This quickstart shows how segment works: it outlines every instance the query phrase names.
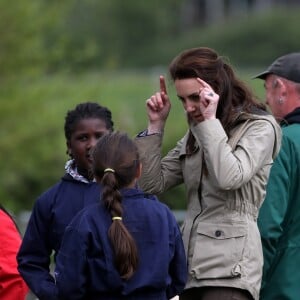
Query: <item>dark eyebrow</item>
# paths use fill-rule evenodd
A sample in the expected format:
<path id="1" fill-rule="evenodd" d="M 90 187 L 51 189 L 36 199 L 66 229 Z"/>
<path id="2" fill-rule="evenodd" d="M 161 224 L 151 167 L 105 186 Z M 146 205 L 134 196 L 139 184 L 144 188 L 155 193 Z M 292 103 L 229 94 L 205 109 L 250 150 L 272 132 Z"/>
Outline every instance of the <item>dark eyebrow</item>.
<path id="1" fill-rule="evenodd" d="M 198 92 L 194 92 L 194 93 L 188 95 L 187 97 L 190 97 L 199 96 L 199 93 Z M 177 94 L 177 97 L 181 99 L 185 97 L 183 97 Z"/>

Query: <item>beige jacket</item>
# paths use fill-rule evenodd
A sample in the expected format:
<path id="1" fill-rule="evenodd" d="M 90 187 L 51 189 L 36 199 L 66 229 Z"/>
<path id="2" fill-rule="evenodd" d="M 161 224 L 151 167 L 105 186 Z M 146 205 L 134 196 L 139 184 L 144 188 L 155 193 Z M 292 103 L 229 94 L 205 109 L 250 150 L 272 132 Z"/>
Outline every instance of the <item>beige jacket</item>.
<path id="1" fill-rule="evenodd" d="M 273 159 L 278 153 L 281 140 L 281 130 L 272 116 L 268 115 L 241 114 L 230 138 L 228 138 L 219 120 L 211 120 L 200 123 L 190 129 L 196 140 L 196 150 L 192 155 L 186 156 L 187 133 L 165 157 L 161 159 L 161 150 L 162 136 L 158 134 L 136 138 L 143 165 L 143 174 L 140 181 L 141 187 L 147 192 L 158 194 L 181 183 L 185 184 L 187 195 L 187 208 L 185 220 L 182 229 L 182 234 L 188 259 L 189 276 L 186 288 L 206 286 L 223 286 L 234 287 L 248 290 L 254 298 L 258 300 L 262 274 L 263 257 L 260 237 L 257 225 L 258 211 L 265 197 L 265 189 Z"/>

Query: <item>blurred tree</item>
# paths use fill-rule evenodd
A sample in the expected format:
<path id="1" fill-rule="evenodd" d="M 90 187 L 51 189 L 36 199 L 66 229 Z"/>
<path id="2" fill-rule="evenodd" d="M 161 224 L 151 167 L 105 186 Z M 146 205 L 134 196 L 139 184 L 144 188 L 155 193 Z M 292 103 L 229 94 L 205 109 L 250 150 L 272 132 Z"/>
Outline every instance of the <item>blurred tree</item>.
<path id="1" fill-rule="evenodd" d="M 68 68 L 73 70 L 94 69 L 100 68 L 113 69 L 135 66 L 145 67 L 153 64 L 151 51 L 160 51 L 156 45 L 166 38 L 174 37 L 177 31 L 179 25 L 177 22 L 179 14 L 181 0 L 166 0 L 162 2 L 158 0 L 149 1 L 126 0 L 128 1 L 110 0 L 99 1 L 95 0 L 78 1 L 65 1 L 63 5 L 64 9 L 59 11 L 62 17 L 56 25 L 49 23 L 49 27 L 45 33 L 45 38 L 46 48 L 51 58 L 50 65 L 51 68 Z M 57 16 L 53 19 L 58 19 Z"/>
<path id="2" fill-rule="evenodd" d="M 271 50 L 276 50 L 277 55 L 299 46 L 299 38 L 291 39 L 290 36 L 296 36 L 299 23 L 299 18 L 296 10 L 281 10 L 279 14 L 274 13 L 264 14 L 254 18 L 252 14 L 247 17 L 235 16 L 234 19 L 210 16 L 207 11 L 212 12 L 206 6 L 211 2 L 196 0 L 157 0 L 147 1 L 129 0 L 125 1 L 113 0 L 51 0 L 31 0 L 26 2 L 19 0 L 12 1 L 2 0 L 0 4 L 0 31 L 1 35 L 0 54 L 0 76 L 25 72 L 29 73 L 41 71 L 52 73 L 58 71 L 70 71 L 74 72 L 90 70 L 151 67 L 155 65 L 167 65 L 170 59 L 183 48 L 199 45 L 205 45 L 216 48 L 231 57 L 235 56 L 238 63 L 246 64 L 261 63 L 265 61 Z M 219 4 L 219 10 L 226 10 L 226 6 Z M 281 33 L 281 39 L 277 38 L 278 29 Z M 202 23 L 194 20 L 202 19 Z M 279 44 L 274 48 L 274 42 Z M 253 50 L 248 52 L 249 46 Z"/>
<path id="3" fill-rule="evenodd" d="M 17 72 L 19 73 L 25 70 L 28 72 L 35 72 L 37 68 L 39 69 L 43 67 L 43 62 L 41 58 L 42 50 L 42 46 L 39 34 L 39 29 L 42 23 L 42 19 L 39 18 L 40 4 L 38 0 L 27 1 L 17 0 L 13 1 L 7 0 L 0 0 L 0 34 L 1 38 L 0 51 L 0 78 Z"/>

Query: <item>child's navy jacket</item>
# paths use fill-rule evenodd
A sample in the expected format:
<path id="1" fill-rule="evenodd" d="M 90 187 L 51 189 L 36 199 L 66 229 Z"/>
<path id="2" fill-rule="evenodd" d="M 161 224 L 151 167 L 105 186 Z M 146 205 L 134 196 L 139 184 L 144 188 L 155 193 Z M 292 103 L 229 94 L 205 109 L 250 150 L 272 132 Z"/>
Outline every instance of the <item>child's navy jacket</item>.
<path id="1" fill-rule="evenodd" d="M 30 288 L 40 300 L 58 300 L 57 289 L 54 278 L 49 272 L 50 256 L 53 250 L 55 257 L 60 247 L 63 234 L 66 227 L 75 215 L 86 206 L 98 202 L 100 198 L 100 189 L 98 184 L 94 182 L 88 183 L 84 183 L 73 179 L 70 175 L 66 174 L 58 183 L 49 189 L 40 196 L 35 203 L 17 258 L 18 262 L 18 269 L 24 279 Z"/>
<path id="2" fill-rule="evenodd" d="M 179 228 L 174 216 L 167 206 L 161 203 L 154 197 L 145 197 L 144 193 L 137 189 L 122 189 L 123 221 L 135 240 L 138 248 L 139 258 L 139 266 L 133 277 L 126 281 L 122 279 L 114 266 L 114 255 L 108 236 L 108 230 L 112 222 L 111 216 L 101 203 L 87 207 L 77 215 L 66 229 L 61 248 L 57 257 L 55 274 L 58 288 L 61 299 L 87 299 L 91 300 L 102 299 L 109 300 L 126 299 L 145 300 L 149 299 L 162 300 L 169 299 L 180 293 L 184 288 L 187 276 L 187 266 L 184 248 Z"/>

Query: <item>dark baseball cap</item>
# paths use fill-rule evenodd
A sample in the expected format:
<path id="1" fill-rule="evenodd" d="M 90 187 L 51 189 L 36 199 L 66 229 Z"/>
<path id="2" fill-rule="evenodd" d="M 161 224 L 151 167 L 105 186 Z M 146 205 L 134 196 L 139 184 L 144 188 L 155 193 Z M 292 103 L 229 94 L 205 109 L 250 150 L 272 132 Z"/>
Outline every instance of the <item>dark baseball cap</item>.
<path id="1" fill-rule="evenodd" d="M 252 78 L 256 78 L 265 79 L 267 75 L 272 74 L 282 77 L 294 82 L 300 83 L 300 52 L 297 52 L 293 53 L 287 54 L 278 58 L 263 72 L 262 72 Z"/>

